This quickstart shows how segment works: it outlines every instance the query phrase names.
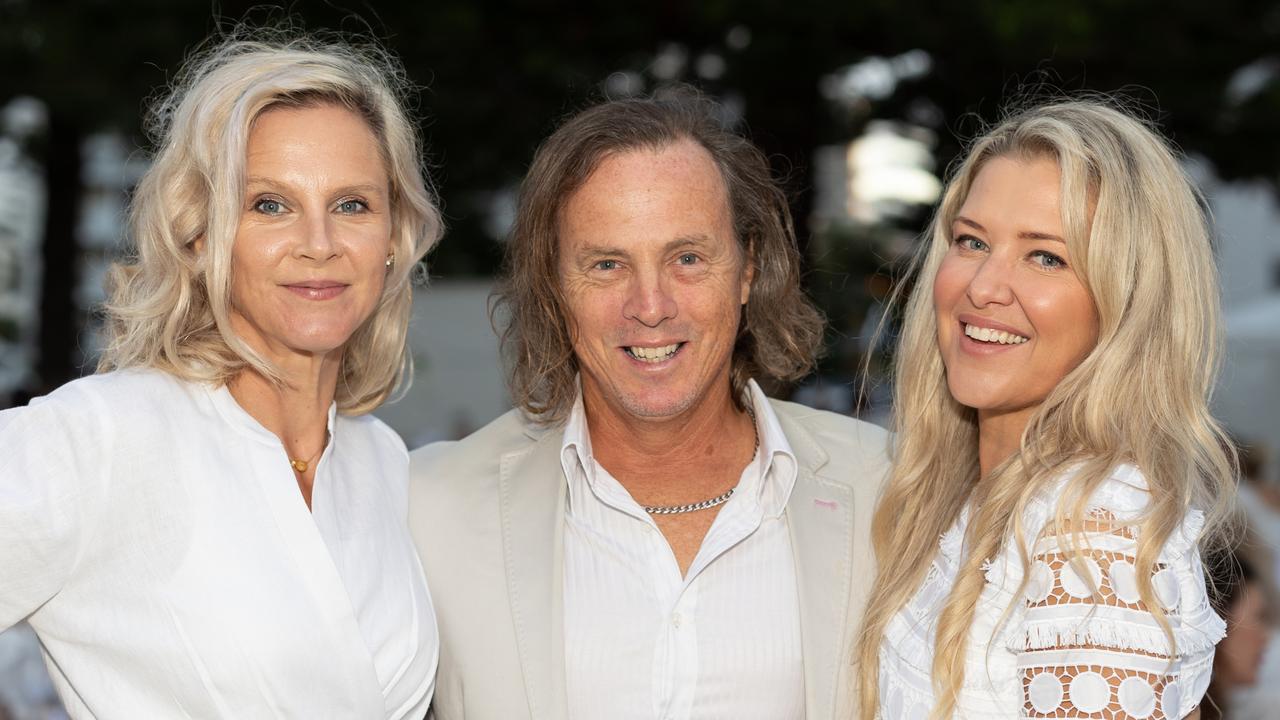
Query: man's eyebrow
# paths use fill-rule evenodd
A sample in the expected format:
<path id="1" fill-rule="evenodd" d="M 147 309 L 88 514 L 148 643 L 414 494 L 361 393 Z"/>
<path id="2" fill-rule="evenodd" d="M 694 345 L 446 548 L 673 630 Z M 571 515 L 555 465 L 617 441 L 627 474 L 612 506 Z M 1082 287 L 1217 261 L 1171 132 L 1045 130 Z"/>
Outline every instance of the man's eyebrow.
<path id="1" fill-rule="evenodd" d="M 587 244 L 576 251 L 572 257 L 580 261 L 600 257 L 617 257 L 629 255 L 626 251 L 620 248 L 603 244 L 599 245 Z"/>
<path id="2" fill-rule="evenodd" d="M 613 257 L 626 257 L 630 255 L 630 251 L 619 247 L 603 244 L 593 244 L 589 242 L 574 253 L 574 257 L 580 260 L 606 256 Z M 664 243 L 663 250 L 664 254 L 686 247 L 700 247 L 710 243 L 710 238 L 704 234 L 682 235 Z"/>
<path id="3" fill-rule="evenodd" d="M 1017 236 L 1021 239 L 1054 241 L 1066 244 L 1062 237 L 1053 234 L 1035 231 L 1020 231 Z M 987 232 L 986 228 L 979 223 L 969 218 L 962 216 L 956 216 L 955 222 L 971 227 L 981 232 Z"/>
<path id="4" fill-rule="evenodd" d="M 706 245 L 710 242 L 710 238 L 703 234 L 693 234 L 680 236 L 671 240 L 664 245 L 663 249 L 665 253 L 669 253 L 678 249 L 686 247 L 698 247 Z"/>

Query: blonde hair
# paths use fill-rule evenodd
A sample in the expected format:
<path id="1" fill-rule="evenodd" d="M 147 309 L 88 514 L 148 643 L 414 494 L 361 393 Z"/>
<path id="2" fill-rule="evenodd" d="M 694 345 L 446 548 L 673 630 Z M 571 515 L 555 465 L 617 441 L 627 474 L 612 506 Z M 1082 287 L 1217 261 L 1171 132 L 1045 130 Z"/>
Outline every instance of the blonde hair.
<path id="1" fill-rule="evenodd" d="M 278 371 L 235 334 L 230 323 L 231 254 L 243 200 L 247 140 L 255 120 L 268 109 L 333 104 L 362 116 L 375 135 L 389 177 L 394 261 L 375 311 L 347 340 L 334 399 L 340 412 L 360 415 L 378 406 L 412 375 L 406 340 L 414 269 L 443 232 L 433 193 L 424 176 L 419 137 L 404 108 L 409 85 L 401 66 L 381 48 L 318 37 L 259 30 L 239 32 L 188 59 L 174 86 L 152 106 L 146 127 L 158 150 L 132 198 L 128 228 L 137 252 L 131 262 L 114 265 L 108 278 L 107 343 L 97 370 L 137 367 L 159 368 L 187 380 L 223 384 L 247 368 L 282 383 Z"/>
<path id="2" fill-rule="evenodd" d="M 873 521 L 872 536 L 879 567 L 856 651 L 856 676 L 862 690 L 860 717 L 873 718 L 878 700 L 879 651 L 886 625 L 919 588 L 938 549 L 937 542 L 968 504 L 972 514 L 965 539 L 968 553 L 939 619 L 932 670 L 937 718 L 951 715 L 963 680 L 968 632 L 984 582 L 983 564 L 1014 542 L 1029 567 L 1020 521 L 1029 501 L 1076 466 L 1047 532 L 1079 540 L 1089 498 L 1119 463 L 1132 463 L 1142 470 L 1150 490 L 1150 503 L 1135 525 L 1138 536 L 1137 567 L 1154 568 L 1160 549 L 1191 507 L 1206 510 L 1205 543 L 1225 528 L 1233 490 L 1234 470 L 1220 429 L 1207 408 L 1216 373 L 1221 345 L 1218 285 L 1207 225 L 1198 196 L 1170 147 L 1149 127 L 1104 99 L 1079 99 L 1043 105 L 1015 113 L 977 141 L 955 171 L 914 264 L 918 291 L 907 301 L 895 367 L 895 464 Z M 1062 218 L 1070 257 L 1098 312 L 1098 345 L 1044 400 L 1022 435 L 1020 451 L 980 478 L 976 413 L 951 397 L 937 343 L 931 286 L 951 240 L 951 225 L 985 162 L 1000 157 L 1051 157 L 1060 169 Z M 1174 644 L 1171 629 L 1154 597 L 1149 573 L 1138 573 L 1139 593 Z"/>

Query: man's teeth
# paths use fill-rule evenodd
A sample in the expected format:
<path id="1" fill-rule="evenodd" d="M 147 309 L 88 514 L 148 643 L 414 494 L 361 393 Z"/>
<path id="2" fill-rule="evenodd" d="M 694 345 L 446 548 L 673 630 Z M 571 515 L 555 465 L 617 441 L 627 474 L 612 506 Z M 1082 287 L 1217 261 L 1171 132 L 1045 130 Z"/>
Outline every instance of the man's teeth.
<path id="1" fill-rule="evenodd" d="M 655 363 L 663 361 L 670 358 L 679 348 L 681 344 L 677 343 L 666 346 L 658 347 L 646 347 L 632 346 L 627 348 L 628 352 L 635 358 L 645 362 Z"/>
<path id="2" fill-rule="evenodd" d="M 979 341 L 1003 344 L 1021 344 L 1027 342 L 1029 338 L 1001 331 L 988 328 L 983 328 L 967 324 L 964 327 L 964 334 L 969 337 Z"/>

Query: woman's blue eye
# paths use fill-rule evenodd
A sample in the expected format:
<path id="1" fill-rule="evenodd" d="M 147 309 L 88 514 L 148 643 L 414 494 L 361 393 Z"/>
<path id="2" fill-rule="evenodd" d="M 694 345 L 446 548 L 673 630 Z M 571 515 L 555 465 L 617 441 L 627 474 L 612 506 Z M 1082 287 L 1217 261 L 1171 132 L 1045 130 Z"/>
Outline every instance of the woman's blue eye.
<path id="1" fill-rule="evenodd" d="M 1055 254 L 1044 251 L 1037 251 L 1032 254 L 1037 264 L 1046 269 L 1055 269 L 1062 268 L 1067 266 L 1065 260 Z"/>
<path id="2" fill-rule="evenodd" d="M 954 243 L 968 250 L 982 251 L 988 249 L 985 242 L 971 235 L 961 235 L 955 239 Z"/>
<path id="3" fill-rule="evenodd" d="M 257 200 L 253 207 L 257 211 L 265 214 L 272 215 L 279 214 L 284 211 L 284 207 L 280 201 L 268 198 Z"/>
<path id="4" fill-rule="evenodd" d="M 349 214 L 361 212 L 367 210 L 367 206 L 362 200 L 350 199 L 339 202 L 338 209 L 340 212 Z"/>

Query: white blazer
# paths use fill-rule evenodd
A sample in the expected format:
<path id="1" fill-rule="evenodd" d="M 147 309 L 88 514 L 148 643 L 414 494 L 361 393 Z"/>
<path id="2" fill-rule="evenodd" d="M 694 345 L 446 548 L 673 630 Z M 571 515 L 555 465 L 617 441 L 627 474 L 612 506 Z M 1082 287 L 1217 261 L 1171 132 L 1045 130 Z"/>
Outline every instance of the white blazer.
<path id="1" fill-rule="evenodd" d="M 411 454 L 410 526 L 428 577 L 438 618 L 441 648 L 433 711 L 437 720 L 559 720 L 567 716 L 563 631 L 563 532 L 567 485 L 560 462 L 561 427 L 533 425 L 514 409 L 462 441 L 434 443 Z M 873 508 L 888 468 L 888 434 L 878 426 L 788 402 L 770 400 L 800 466 L 787 509 L 800 601 L 807 719 L 835 718 L 837 710 L 851 707 L 852 647 L 875 569 L 869 536 Z"/>

